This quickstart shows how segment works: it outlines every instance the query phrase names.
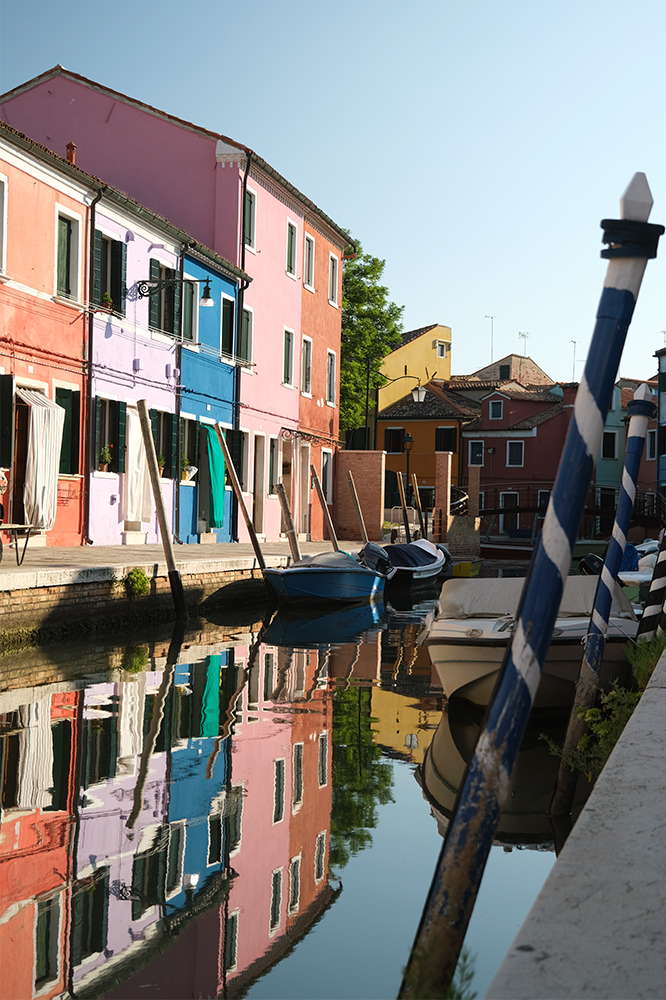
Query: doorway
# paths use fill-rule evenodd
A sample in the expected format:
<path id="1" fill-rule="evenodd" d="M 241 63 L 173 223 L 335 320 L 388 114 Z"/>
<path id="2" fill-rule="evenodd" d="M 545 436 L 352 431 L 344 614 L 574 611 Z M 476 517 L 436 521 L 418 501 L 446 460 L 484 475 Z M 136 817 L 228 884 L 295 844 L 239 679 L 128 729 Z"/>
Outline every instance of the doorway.
<path id="1" fill-rule="evenodd" d="M 259 534 L 263 533 L 264 525 L 265 468 L 265 437 L 261 435 L 254 435 L 253 492 L 253 524 L 255 531 Z"/>
<path id="2" fill-rule="evenodd" d="M 302 444 L 300 450 L 300 531 L 309 538 L 310 532 L 310 492 L 309 488 L 310 478 L 310 444 Z"/>
<path id="3" fill-rule="evenodd" d="M 503 534 L 518 528 L 518 519 L 519 515 L 515 513 L 508 513 L 500 515 L 500 533 Z M 516 508 L 518 504 L 519 493 L 515 492 L 500 492 L 500 507 L 505 508 Z"/>

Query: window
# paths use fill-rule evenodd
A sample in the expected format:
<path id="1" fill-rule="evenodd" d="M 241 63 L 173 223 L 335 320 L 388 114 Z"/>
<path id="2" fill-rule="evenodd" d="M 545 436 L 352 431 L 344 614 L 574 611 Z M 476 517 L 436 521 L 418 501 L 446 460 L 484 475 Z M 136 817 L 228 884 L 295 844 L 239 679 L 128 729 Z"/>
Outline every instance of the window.
<path id="1" fill-rule="evenodd" d="M 222 298 L 222 317 L 221 340 L 221 353 L 229 357 L 233 357 L 234 331 L 235 305 L 234 299 Z"/>
<path id="2" fill-rule="evenodd" d="M 285 769 L 285 759 L 279 759 L 274 762 L 274 808 L 273 823 L 281 822 L 284 816 Z"/>
<path id="3" fill-rule="evenodd" d="M 149 413 L 153 438 L 159 465 L 160 458 L 164 460 L 164 471 L 163 475 L 167 478 L 180 478 L 180 472 L 176 458 L 176 441 L 175 437 L 176 421 L 174 414 L 151 409 Z"/>
<path id="4" fill-rule="evenodd" d="M 166 882 L 165 886 L 167 898 L 174 896 L 179 892 L 182 886 L 183 862 L 185 843 L 185 822 L 171 824 L 168 829 L 168 844 L 166 866 Z"/>
<path id="5" fill-rule="evenodd" d="M 657 431 L 653 429 L 647 431 L 647 443 L 646 456 L 647 460 L 652 460 L 656 459 Z"/>
<path id="6" fill-rule="evenodd" d="M 196 419 L 185 418 L 181 418 L 181 450 L 182 464 L 198 466 L 198 446 L 197 423 Z"/>
<path id="7" fill-rule="evenodd" d="M 265 701 L 271 701 L 274 688 L 274 679 L 275 657 L 273 652 L 264 654 L 264 687 L 263 696 Z"/>
<path id="8" fill-rule="evenodd" d="M 237 356 L 244 361 L 250 362 L 252 358 L 253 313 L 248 307 L 243 309 L 239 344 L 237 350 Z"/>
<path id="9" fill-rule="evenodd" d="M 176 336 L 180 334 L 180 314 L 181 284 L 176 284 L 171 287 L 164 287 L 151 293 L 149 297 L 149 326 L 153 329 Z M 150 281 L 159 281 L 179 277 L 175 270 L 163 264 L 158 259 L 150 259 Z"/>
<path id="10" fill-rule="evenodd" d="M 123 473 L 125 469 L 125 441 L 126 419 L 126 406 L 124 402 L 97 397 L 95 412 L 95 450 L 94 461 L 97 468 L 101 449 L 106 445 L 111 453 L 111 461 L 108 465 L 107 471 L 114 473 Z"/>
<path id="11" fill-rule="evenodd" d="M 336 397 L 336 354 L 328 350 L 327 355 L 327 372 L 326 399 L 328 405 L 335 405 Z"/>
<path id="12" fill-rule="evenodd" d="M 35 934 L 35 989 L 39 989 L 58 979 L 58 963 L 60 924 L 60 908 L 58 896 L 49 899 L 37 901 L 37 918 Z"/>
<path id="13" fill-rule="evenodd" d="M 312 236 L 306 235 L 304 245 L 304 257 L 303 280 L 305 287 L 314 291 L 314 272 L 315 250 L 315 242 Z"/>
<path id="14" fill-rule="evenodd" d="M 287 228 L 286 270 L 288 275 L 296 278 L 296 248 L 297 230 L 295 224 L 288 222 Z"/>
<path id="15" fill-rule="evenodd" d="M 524 442 L 520 441 L 508 441 L 507 446 L 506 461 L 507 467 L 522 467 L 524 463 Z"/>
<path id="16" fill-rule="evenodd" d="M 603 433 L 602 448 L 602 459 L 617 459 L 617 431 L 606 431 Z"/>
<path id="17" fill-rule="evenodd" d="M 325 870 L 324 866 L 326 847 L 326 831 L 319 833 L 316 840 L 314 865 L 315 869 L 315 880 L 320 881 L 324 876 Z"/>
<path id="18" fill-rule="evenodd" d="M 440 452 L 450 452 L 455 453 L 457 448 L 457 429 L 454 427 L 441 427 L 436 429 L 435 434 L 435 451 Z"/>
<path id="19" fill-rule="evenodd" d="M 298 857 L 291 860 L 289 870 L 289 896 L 288 907 L 290 913 L 296 912 L 299 908 L 300 890 L 300 869 L 301 859 Z"/>
<path id="20" fill-rule="evenodd" d="M 500 515 L 500 524 L 499 528 L 501 534 L 519 528 L 519 515 L 515 513 Z M 519 496 L 518 492 L 500 492 L 500 507 L 504 509 L 516 508 L 518 506 Z"/>
<path id="21" fill-rule="evenodd" d="M 248 468 L 249 446 L 249 437 L 247 433 L 239 430 L 226 429 L 225 434 L 225 438 L 236 473 L 242 490 L 247 492 L 248 486 Z"/>
<path id="22" fill-rule="evenodd" d="M 322 448 L 322 467 L 321 484 L 325 500 L 329 504 L 333 503 L 332 484 L 332 471 L 333 459 L 332 452 Z"/>
<path id="23" fill-rule="evenodd" d="M 4 175 L 0 175 L 0 274 L 6 272 L 6 243 L 7 221 L 7 177 Z"/>
<path id="24" fill-rule="evenodd" d="M 541 488 L 538 492 L 538 502 L 539 512 L 545 514 L 550 498 L 551 490 L 542 490 Z"/>
<path id="25" fill-rule="evenodd" d="M 293 351 L 294 335 L 292 330 L 284 329 L 284 336 L 283 369 L 283 383 L 289 385 L 293 385 Z"/>
<path id="26" fill-rule="evenodd" d="M 503 400 L 491 400 L 489 406 L 489 419 L 494 420 L 501 420 L 503 417 Z"/>
<path id="27" fill-rule="evenodd" d="M 469 448 L 468 459 L 469 465 L 473 465 L 484 466 L 484 441 L 469 441 Z"/>
<path id="28" fill-rule="evenodd" d="M 225 971 L 232 971 L 236 968 L 237 962 L 238 929 L 239 915 L 239 911 L 236 911 L 227 917 L 225 922 L 224 943 L 224 967 Z"/>
<path id="29" fill-rule="evenodd" d="M 338 258 L 332 254 L 329 256 L 329 271 L 328 294 L 329 303 L 337 306 L 338 300 Z"/>
<path id="30" fill-rule="evenodd" d="M 256 248 L 256 194 L 249 189 L 246 189 L 245 197 L 244 232 L 244 237 L 245 245 L 253 250 Z"/>
<path id="31" fill-rule="evenodd" d="M 311 395 L 312 385 L 311 386 L 312 364 L 312 341 L 308 338 L 304 337 L 302 342 L 301 365 L 301 392 L 305 395 Z"/>
<path id="32" fill-rule="evenodd" d="M 277 929 L 280 923 L 281 900 L 282 884 L 282 870 L 277 870 L 272 873 L 271 905 L 270 910 L 270 931 L 273 932 Z"/>
<path id="33" fill-rule="evenodd" d="M 196 342 L 198 311 L 198 286 L 189 281 L 185 281 L 182 287 L 183 302 L 182 307 L 182 337 L 183 341 Z"/>
<path id="34" fill-rule="evenodd" d="M 510 378 L 510 365 L 499 365 L 499 379 L 506 380 Z"/>
<path id="35" fill-rule="evenodd" d="M 78 966 L 88 957 L 102 952 L 107 947 L 107 932 L 109 889 L 109 868 L 98 868 L 93 876 L 74 884 L 72 904 L 73 929 L 72 956 L 73 965 Z"/>
<path id="36" fill-rule="evenodd" d="M 318 760 L 318 782 L 320 787 L 327 785 L 328 769 L 328 734 L 325 732 L 320 734 L 318 744 L 319 751 Z"/>
<path id="37" fill-rule="evenodd" d="M 447 342 L 441 341 L 436 341 L 436 356 L 439 358 L 446 358 L 447 354 L 447 349 L 448 345 Z"/>
<path id="38" fill-rule="evenodd" d="M 297 807 L 303 802 L 303 766 L 304 744 L 300 743 L 294 745 L 293 752 L 292 796 L 292 807 Z"/>
<path id="39" fill-rule="evenodd" d="M 386 428 L 384 434 L 384 450 L 389 453 L 403 453 L 403 440 L 405 436 L 404 428 Z"/>
<path id="40" fill-rule="evenodd" d="M 56 387 L 55 394 L 55 402 L 65 410 L 65 416 L 59 467 L 59 474 L 78 474 L 79 470 L 80 399 L 81 395 L 80 391 L 74 391 L 69 389 Z"/>
<path id="41" fill-rule="evenodd" d="M 243 785 L 236 785 L 231 788 L 227 794 L 224 809 L 224 817 L 226 824 L 226 830 L 228 841 L 229 854 L 231 855 L 239 849 L 241 843 L 242 835 L 243 791 Z"/>
<path id="42" fill-rule="evenodd" d="M 271 438 L 269 446 L 269 494 L 276 494 L 276 484 L 280 482 L 279 469 L 279 442 L 277 438 Z"/>
<path id="43" fill-rule="evenodd" d="M 80 219 L 59 212 L 57 223 L 57 257 L 56 292 L 58 296 L 79 300 L 79 245 Z"/>
<path id="44" fill-rule="evenodd" d="M 95 305 L 100 305 L 105 295 L 111 298 L 111 308 L 117 313 L 125 315 L 126 309 L 126 276 L 127 248 L 124 242 L 107 237 L 99 230 L 94 231 L 92 300 Z"/>

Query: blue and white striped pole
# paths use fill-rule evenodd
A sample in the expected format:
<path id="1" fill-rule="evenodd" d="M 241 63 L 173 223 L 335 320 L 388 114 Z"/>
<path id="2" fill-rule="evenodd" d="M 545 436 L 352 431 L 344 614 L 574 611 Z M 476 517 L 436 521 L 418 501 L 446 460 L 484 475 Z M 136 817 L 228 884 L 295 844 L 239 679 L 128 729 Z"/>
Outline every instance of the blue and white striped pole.
<path id="1" fill-rule="evenodd" d="M 581 669 L 564 743 L 565 756 L 574 751 L 588 726 L 579 716 L 579 708 L 593 708 L 599 685 L 599 678 L 605 647 L 606 637 L 616 580 L 623 558 L 634 505 L 638 475 L 646 437 L 648 420 L 654 417 L 656 408 L 653 396 L 647 384 L 642 384 L 636 391 L 628 406 L 630 418 L 625 449 L 625 463 L 614 527 L 596 592 L 594 607 L 585 641 Z M 553 816 L 569 815 L 571 809 L 578 775 L 562 760 L 560 764 L 557 783 L 550 810 Z"/>
<path id="2" fill-rule="evenodd" d="M 653 200 L 644 173 L 636 174 L 621 199 L 621 220 L 603 220 L 604 242 L 612 244 L 601 252 L 609 264 L 588 356 L 556 480 L 539 541 L 523 589 L 512 641 L 504 662 L 502 674 L 462 784 L 457 805 L 442 850 L 400 992 L 400 997 L 417 997 L 443 990 L 452 980 L 487 858 L 494 838 L 519 746 L 527 723 L 549 645 L 595 461 L 599 448 L 609 401 L 647 260 L 655 256 L 658 240 L 665 228 L 647 224 Z"/>

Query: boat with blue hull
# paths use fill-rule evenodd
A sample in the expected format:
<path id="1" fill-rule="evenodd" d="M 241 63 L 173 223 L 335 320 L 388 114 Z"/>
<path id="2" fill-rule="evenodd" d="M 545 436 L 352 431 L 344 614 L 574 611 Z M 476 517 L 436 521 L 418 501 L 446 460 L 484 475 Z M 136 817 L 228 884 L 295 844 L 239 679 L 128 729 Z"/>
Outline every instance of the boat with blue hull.
<path id="1" fill-rule="evenodd" d="M 387 577 L 382 573 L 363 565 L 352 556 L 342 551 L 334 551 L 307 556 L 285 568 L 265 568 L 264 575 L 266 582 L 278 601 L 302 603 L 327 602 L 344 602 L 350 603 L 381 599 Z"/>
<path id="2" fill-rule="evenodd" d="M 283 646 L 293 648 L 317 648 L 343 644 L 356 641 L 369 629 L 376 628 L 384 614 L 384 604 L 380 601 L 362 602 L 358 605 L 348 604 L 337 607 L 333 610 L 315 608 L 282 607 L 275 613 L 261 640 L 267 645 Z"/>

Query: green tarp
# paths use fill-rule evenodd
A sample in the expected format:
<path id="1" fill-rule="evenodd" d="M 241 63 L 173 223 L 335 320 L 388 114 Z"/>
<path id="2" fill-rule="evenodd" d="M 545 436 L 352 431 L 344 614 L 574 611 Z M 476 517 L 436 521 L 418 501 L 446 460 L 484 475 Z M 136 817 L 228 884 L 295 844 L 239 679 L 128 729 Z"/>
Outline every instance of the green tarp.
<path id="1" fill-rule="evenodd" d="M 225 488 L 225 465 L 224 456 L 214 427 L 204 424 L 207 435 L 211 490 L 210 505 L 210 515 L 209 524 L 211 528 L 222 528 L 224 520 Z"/>

